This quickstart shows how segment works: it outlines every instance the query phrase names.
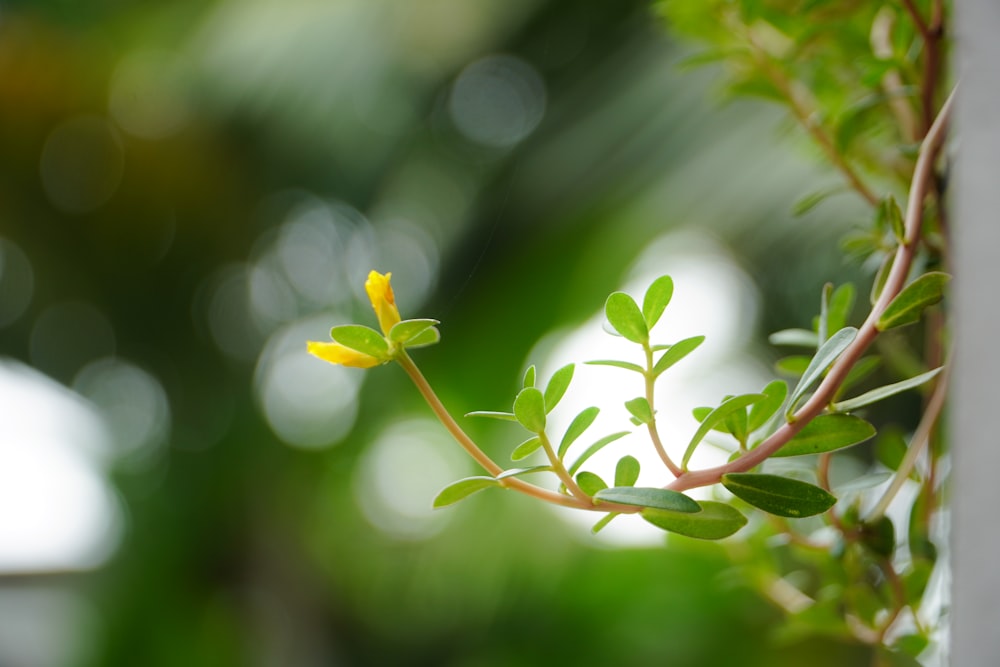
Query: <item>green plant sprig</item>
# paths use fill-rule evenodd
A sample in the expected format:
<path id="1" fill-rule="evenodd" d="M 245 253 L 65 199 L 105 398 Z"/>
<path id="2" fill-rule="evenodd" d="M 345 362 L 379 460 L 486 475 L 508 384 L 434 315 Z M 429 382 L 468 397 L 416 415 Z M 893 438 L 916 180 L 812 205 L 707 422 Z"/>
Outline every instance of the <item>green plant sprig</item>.
<path id="1" fill-rule="evenodd" d="M 895 298 L 901 293 L 918 247 L 923 220 L 923 203 L 932 186 L 934 162 L 942 147 L 952 111 L 955 94 L 954 90 L 946 101 L 921 145 L 912 180 L 904 223 L 905 236 L 897 248 L 891 271 L 875 304 L 850 345 L 840 354 L 815 392 L 794 414 L 792 421 L 783 424 L 758 446 L 731 462 L 717 467 L 687 472 L 665 487 L 679 491 L 716 484 L 727 474 L 749 471 L 771 456 L 787 443 L 813 419 L 826 409 L 850 371 L 881 331 L 880 320 Z"/>

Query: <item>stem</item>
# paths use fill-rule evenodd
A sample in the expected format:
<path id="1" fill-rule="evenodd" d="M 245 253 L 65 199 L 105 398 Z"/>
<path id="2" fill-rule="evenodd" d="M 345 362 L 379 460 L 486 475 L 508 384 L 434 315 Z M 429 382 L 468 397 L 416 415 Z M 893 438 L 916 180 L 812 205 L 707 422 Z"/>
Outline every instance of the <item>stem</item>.
<path id="1" fill-rule="evenodd" d="M 915 466 L 917 459 L 929 442 L 934 427 L 943 409 L 947 391 L 948 377 L 950 366 L 945 366 L 942 376 L 938 379 L 933 394 L 926 407 L 922 418 L 911 440 L 910 445 L 889 487 L 870 513 L 868 520 L 875 520 L 883 515 Z"/>
<path id="2" fill-rule="evenodd" d="M 502 473 L 503 469 L 484 453 L 454 420 L 420 371 L 404 350 L 400 351 L 395 359 L 409 376 L 437 418 L 466 452 L 494 477 Z M 514 477 L 510 477 L 500 480 L 501 485 L 554 504 L 580 509 L 599 511 L 613 511 L 623 513 L 635 513 L 642 508 L 603 501 L 597 507 L 591 499 L 584 496 L 586 500 L 557 493 L 529 483 Z"/>
<path id="3" fill-rule="evenodd" d="M 562 462 L 558 457 L 545 433 L 543 432 L 538 434 L 539 439 L 553 470 L 562 482 L 565 487 L 577 498 L 584 502 L 592 503 L 592 498 L 582 491 L 582 490 L 569 474 Z"/>
<path id="4" fill-rule="evenodd" d="M 682 469 L 673 462 L 663 446 L 656 424 L 654 404 L 654 395 L 655 377 L 653 373 L 653 354 L 651 346 L 647 343 L 643 343 L 646 361 L 646 369 L 643 374 L 645 382 L 645 397 L 652 415 L 652 419 L 647 425 L 647 429 L 654 448 L 665 465 L 676 478 L 682 474 Z"/>
<path id="5" fill-rule="evenodd" d="M 826 376 L 812 396 L 795 414 L 791 422 L 786 422 L 756 448 L 730 463 L 712 468 L 684 473 L 665 488 L 678 491 L 719 483 L 723 474 L 748 471 L 770 457 L 826 408 L 854 365 L 879 334 L 876 323 L 888 305 L 903 288 L 918 246 L 923 219 L 923 203 L 932 185 L 934 161 L 943 143 L 955 95 L 954 90 L 944 105 L 922 144 L 911 183 L 904 226 L 905 232 L 903 243 L 898 246 L 892 270 L 878 299 L 854 340 L 834 363 Z"/>
<path id="6" fill-rule="evenodd" d="M 911 105 L 905 95 L 905 85 L 899 71 L 891 68 L 883 77 L 881 83 L 887 97 L 887 102 L 899 125 L 900 133 L 905 142 L 916 142 L 926 130 L 926 125 L 918 129 L 918 122 Z M 895 14 L 887 5 L 877 14 L 872 26 L 870 37 L 873 53 L 878 59 L 887 60 L 893 58 L 893 48 L 891 42 L 891 36 Z"/>

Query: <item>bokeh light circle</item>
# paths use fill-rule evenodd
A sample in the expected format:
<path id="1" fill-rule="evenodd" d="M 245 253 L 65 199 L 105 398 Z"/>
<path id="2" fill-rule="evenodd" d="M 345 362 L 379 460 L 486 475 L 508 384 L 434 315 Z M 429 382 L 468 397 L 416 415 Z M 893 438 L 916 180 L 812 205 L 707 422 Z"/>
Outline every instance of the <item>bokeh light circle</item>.
<path id="1" fill-rule="evenodd" d="M 500 148 L 509 147 L 525 139 L 541 122 L 546 106 L 546 90 L 543 80 L 535 68 L 523 60 L 509 55 L 492 55 L 472 63 L 462 71 L 453 85 L 448 106 L 453 123 L 464 136 L 480 144 Z"/>

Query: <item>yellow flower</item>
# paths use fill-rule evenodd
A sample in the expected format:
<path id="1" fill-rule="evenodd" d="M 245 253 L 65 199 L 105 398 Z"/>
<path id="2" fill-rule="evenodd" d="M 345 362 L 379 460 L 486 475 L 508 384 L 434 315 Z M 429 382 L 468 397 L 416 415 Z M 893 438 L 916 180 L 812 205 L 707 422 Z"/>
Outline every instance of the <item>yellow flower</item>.
<path id="1" fill-rule="evenodd" d="M 370 368 L 386 362 L 371 355 L 362 353 L 335 342 L 325 342 L 307 341 L 307 351 L 318 358 L 331 363 L 345 366 L 361 368 Z"/>
<path id="2" fill-rule="evenodd" d="M 381 274 L 375 271 L 371 271 L 365 284 L 365 288 L 373 307 L 384 335 L 388 337 L 390 331 L 394 325 L 400 322 L 401 318 L 395 302 L 394 294 L 390 284 L 391 273 Z"/>

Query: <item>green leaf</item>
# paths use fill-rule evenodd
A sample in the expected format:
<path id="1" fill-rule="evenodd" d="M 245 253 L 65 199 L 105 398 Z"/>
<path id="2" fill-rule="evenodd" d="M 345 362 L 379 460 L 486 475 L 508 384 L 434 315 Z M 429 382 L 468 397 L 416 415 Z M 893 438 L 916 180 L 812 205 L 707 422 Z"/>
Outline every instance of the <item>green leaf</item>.
<path id="1" fill-rule="evenodd" d="M 537 436 L 533 436 L 518 445 L 512 452 L 510 457 L 512 461 L 518 461 L 523 459 L 535 452 L 541 447 L 541 439 Z"/>
<path id="2" fill-rule="evenodd" d="M 883 515 L 874 521 L 862 523 L 860 530 L 860 535 L 862 543 L 877 555 L 888 558 L 894 554 L 895 548 L 895 529 L 890 518 Z"/>
<path id="3" fill-rule="evenodd" d="M 905 227 L 902 212 L 893 195 L 890 195 L 881 201 L 877 215 L 878 217 L 876 224 L 882 227 L 888 227 L 893 233 L 898 243 L 902 244 L 905 240 Z"/>
<path id="4" fill-rule="evenodd" d="M 576 475 L 576 481 L 581 490 L 588 496 L 593 496 L 603 490 L 608 489 L 607 485 L 597 474 L 583 470 Z"/>
<path id="5" fill-rule="evenodd" d="M 825 342 L 821 346 L 809 364 L 796 387 L 791 394 L 786 411 L 786 416 L 791 418 L 800 399 L 822 376 L 826 370 L 836 359 L 856 338 L 858 330 L 852 327 L 845 327 L 835 333 Z"/>
<path id="6" fill-rule="evenodd" d="M 713 501 L 700 501 L 701 511 L 692 513 L 646 508 L 641 511 L 641 516 L 650 523 L 664 530 L 695 538 L 714 540 L 725 538 L 735 533 L 747 523 L 747 519 L 738 510 L 727 504 Z"/>
<path id="7" fill-rule="evenodd" d="M 643 344 L 648 342 L 649 334 L 645 319 L 632 297 L 622 292 L 615 292 L 608 297 L 605 306 L 605 312 L 608 321 L 616 331 L 628 340 L 637 343 Z"/>
<path id="8" fill-rule="evenodd" d="M 876 273 L 870 293 L 870 301 L 871 305 L 875 305 L 883 290 L 888 278 L 894 264 L 895 257 L 895 253 L 888 253 L 883 260 Z"/>
<path id="9" fill-rule="evenodd" d="M 570 424 L 566 431 L 558 448 L 558 458 L 561 460 L 574 441 L 579 438 L 594 421 L 600 412 L 599 408 L 595 407 L 588 407 L 579 413 Z"/>
<path id="10" fill-rule="evenodd" d="M 787 384 L 781 380 L 773 380 L 760 393 L 765 397 L 752 405 L 750 409 L 748 421 L 748 429 L 752 432 L 764 426 L 780 409 L 788 393 Z"/>
<path id="11" fill-rule="evenodd" d="M 389 333 L 389 339 L 398 344 L 406 345 L 412 340 L 432 327 L 440 323 L 438 320 L 430 319 L 412 319 L 398 322 L 391 329 Z"/>
<path id="12" fill-rule="evenodd" d="M 817 330 L 817 337 L 820 342 L 825 342 L 828 338 L 828 334 L 829 330 L 827 326 L 828 303 L 833 290 L 833 284 L 828 282 L 823 287 L 821 291 L 821 307 L 820 314 L 814 323 Z"/>
<path id="13" fill-rule="evenodd" d="M 917 658 L 930 644 L 929 638 L 919 634 L 907 634 L 897 638 L 893 644 L 893 648 L 913 658 Z M 917 600 L 910 604 L 916 604 Z M 916 664 L 920 665 L 919 660 Z"/>
<path id="14" fill-rule="evenodd" d="M 883 429 L 875 443 L 875 453 L 876 459 L 892 471 L 897 471 L 907 451 L 907 444 L 902 432 L 898 428 L 890 427 Z"/>
<path id="15" fill-rule="evenodd" d="M 876 428 L 866 421 L 856 416 L 843 414 L 826 414 L 818 416 L 811 421 L 797 434 L 776 452 L 771 456 L 784 457 L 815 454 L 837 450 L 864 442 L 876 434 Z"/>
<path id="16" fill-rule="evenodd" d="M 625 407 L 635 418 L 641 424 L 647 424 L 653 421 L 653 413 L 647 401 L 644 397 L 638 397 L 625 402 Z"/>
<path id="17" fill-rule="evenodd" d="M 854 285 L 850 283 L 845 283 L 839 287 L 833 292 L 828 301 L 826 319 L 827 327 L 827 331 L 837 331 L 846 326 L 855 302 L 856 292 Z"/>
<path id="18" fill-rule="evenodd" d="M 828 189 L 812 193 L 805 196 L 800 199 L 793 205 L 792 212 L 793 216 L 799 217 L 804 215 L 830 196 L 838 193 L 844 191 L 843 187 L 840 186 Z"/>
<path id="19" fill-rule="evenodd" d="M 674 286 L 670 276 L 665 275 L 658 278 L 653 282 L 644 295 L 642 313 L 647 327 L 647 331 L 652 329 L 658 321 L 672 297 Z"/>
<path id="20" fill-rule="evenodd" d="M 653 368 L 654 377 L 658 376 L 692 352 L 701 345 L 705 338 L 704 336 L 695 336 L 690 338 L 684 339 L 670 346 L 657 361 Z"/>
<path id="21" fill-rule="evenodd" d="M 810 330 L 793 328 L 794 329 L 787 329 L 772 333 L 768 338 L 769 343 L 776 346 L 792 346 L 814 348 L 818 347 L 818 337 L 816 332 Z"/>
<path id="22" fill-rule="evenodd" d="M 410 339 L 405 346 L 409 349 L 415 349 L 429 346 L 438 343 L 441 337 L 440 332 L 436 327 L 432 326 L 424 330 Z"/>
<path id="23" fill-rule="evenodd" d="M 943 298 L 945 286 L 951 277 L 947 274 L 942 272 L 930 272 L 921 276 L 911 283 L 898 294 L 886 308 L 875 325 L 880 331 L 917 322 L 920 318 L 924 309 L 938 302 Z"/>
<path id="24" fill-rule="evenodd" d="M 736 396 L 724 401 L 721 405 L 714 409 L 707 415 L 692 438 L 682 458 L 682 468 L 686 468 L 688 463 L 696 448 L 708 432 L 724 422 L 732 413 L 738 410 L 744 410 L 748 406 L 764 398 L 764 394 L 745 394 L 747 395 Z"/>
<path id="25" fill-rule="evenodd" d="M 514 403 L 513 412 L 519 423 L 530 432 L 537 433 L 544 431 L 546 420 L 544 397 L 541 391 L 533 387 L 526 387 L 519 392 Z"/>
<path id="26" fill-rule="evenodd" d="M 595 499 L 622 504 L 660 509 L 686 513 L 698 512 L 702 509 L 697 502 L 682 493 L 660 488 L 645 487 L 618 486 L 606 489 L 594 494 Z"/>
<path id="27" fill-rule="evenodd" d="M 610 360 L 596 360 L 584 362 L 584 363 L 590 365 L 596 365 L 616 367 L 640 373 L 640 374 L 645 372 L 643 368 L 636 364 L 624 361 Z"/>
<path id="28" fill-rule="evenodd" d="M 473 412 L 466 413 L 465 417 L 481 417 L 509 421 L 518 421 L 513 413 L 490 411 L 475 411 Z"/>
<path id="29" fill-rule="evenodd" d="M 499 480 L 531 473 L 542 472 L 550 472 L 553 470 L 551 465 L 538 465 L 521 468 L 515 468 L 506 470 L 496 476 L 496 479 Z"/>
<path id="30" fill-rule="evenodd" d="M 444 507 L 455 503 L 482 489 L 494 486 L 501 486 L 500 482 L 496 479 L 492 477 L 482 476 L 476 476 L 462 479 L 449 485 L 442 490 L 433 501 L 433 508 L 439 508 Z"/>
<path id="31" fill-rule="evenodd" d="M 911 604 L 919 603 L 926 590 L 927 585 L 933 572 L 933 562 L 920 558 L 915 558 L 909 570 L 903 574 L 904 585 L 907 601 Z"/>
<path id="32" fill-rule="evenodd" d="M 833 409 L 839 412 L 848 412 L 884 399 L 921 385 L 938 375 L 944 367 L 941 367 L 902 381 L 874 389 L 854 398 L 833 404 Z"/>
<path id="33" fill-rule="evenodd" d="M 775 362 L 775 370 L 779 373 L 791 377 L 798 377 L 802 376 L 811 361 L 811 357 L 802 355 L 792 355 L 794 356 L 785 357 Z"/>
<path id="34" fill-rule="evenodd" d="M 544 398 L 545 408 L 547 413 L 552 411 L 563 397 L 574 375 L 575 365 L 571 363 L 561 368 L 554 373 L 547 386 L 544 393 Z"/>
<path id="35" fill-rule="evenodd" d="M 706 406 L 700 406 L 692 409 L 692 414 L 695 419 L 699 422 L 703 422 L 706 417 L 712 412 L 713 408 Z"/>
<path id="36" fill-rule="evenodd" d="M 621 431 L 604 437 L 598 440 L 585 450 L 569 468 L 569 473 L 574 474 L 583 464 L 587 460 L 599 451 L 609 444 L 630 433 L 627 431 Z"/>
<path id="37" fill-rule="evenodd" d="M 634 486 L 640 474 L 640 464 L 637 459 L 629 455 L 624 455 L 618 462 L 616 466 L 615 477 L 615 487 L 625 487 Z"/>
<path id="38" fill-rule="evenodd" d="M 748 425 L 747 412 L 744 408 L 743 410 L 736 410 L 728 415 L 724 421 L 725 426 L 727 431 L 731 434 L 744 446 L 748 435 Z"/>
<path id="39" fill-rule="evenodd" d="M 535 386 L 536 374 L 536 368 L 534 365 L 530 365 L 526 371 L 523 380 L 522 384 L 522 388 L 533 387 Z"/>
<path id="40" fill-rule="evenodd" d="M 380 359 L 388 357 L 388 344 L 381 334 L 370 328 L 359 325 L 341 325 L 332 328 L 330 334 L 333 340 L 349 348 Z"/>
<path id="41" fill-rule="evenodd" d="M 831 508 L 836 502 L 836 498 L 828 492 L 817 486 L 777 475 L 749 473 L 730 473 L 723 476 L 721 481 L 724 487 L 736 496 L 751 505 L 775 515 L 796 518 L 820 514 Z"/>
<path id="42" fill-rule="evenodd" d="M 607 525 L 616 517 L 620 514 L 615 512 L 610 512 L 603 517 L 592 527 L 591 532 L 596 535 L 601 530 Z"/>

